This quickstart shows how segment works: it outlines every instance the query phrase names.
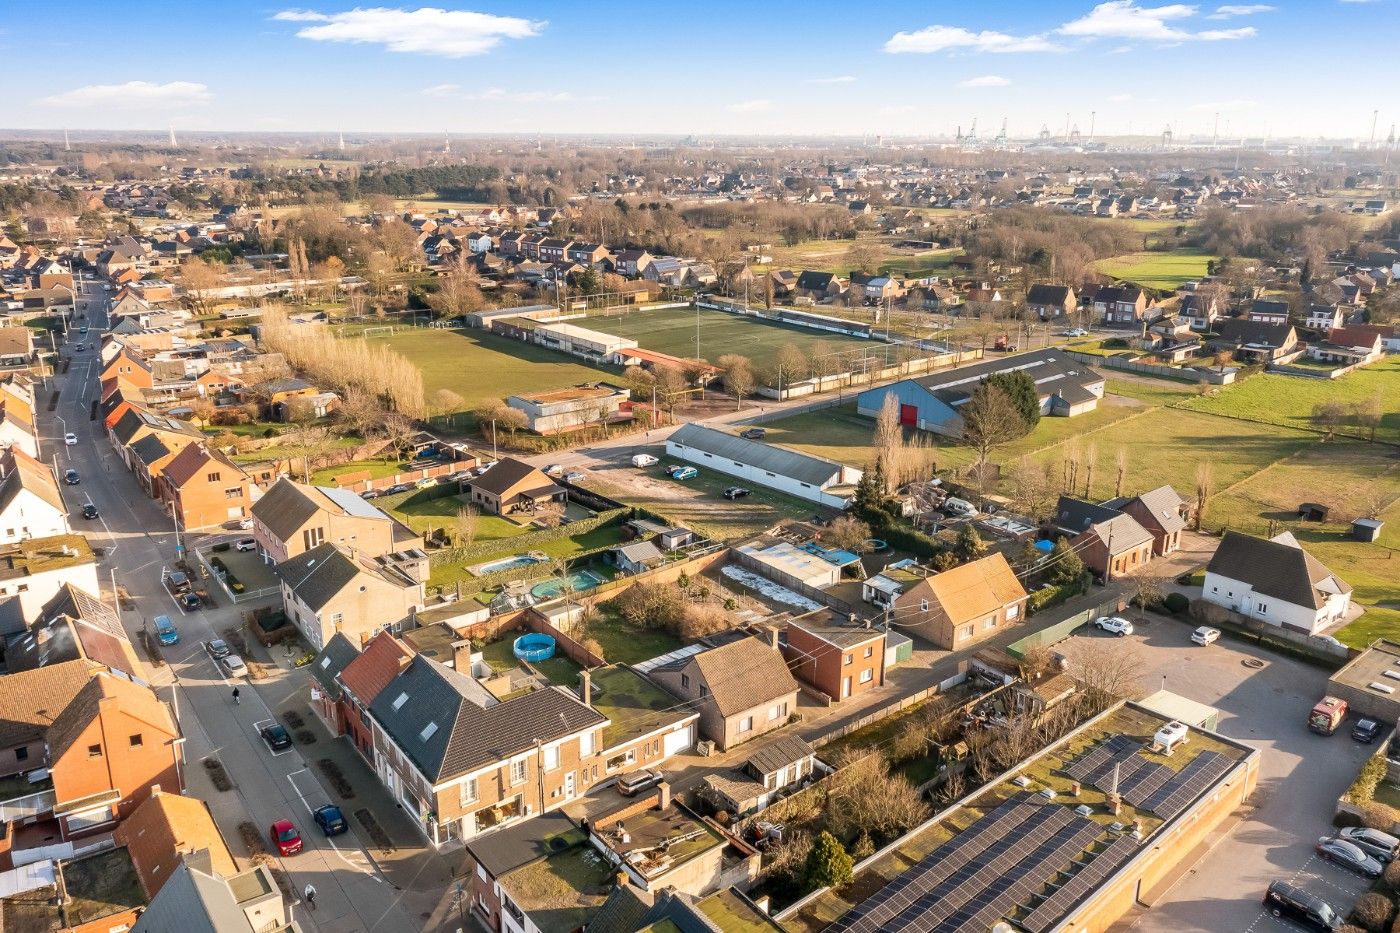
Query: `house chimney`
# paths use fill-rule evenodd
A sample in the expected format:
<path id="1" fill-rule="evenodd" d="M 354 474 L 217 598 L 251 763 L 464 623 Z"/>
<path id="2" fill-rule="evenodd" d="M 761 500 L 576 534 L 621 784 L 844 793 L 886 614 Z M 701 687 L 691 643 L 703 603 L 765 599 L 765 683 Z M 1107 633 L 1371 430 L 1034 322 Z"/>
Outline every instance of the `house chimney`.
<path id="1" fill-rule="evenodd" d="M 671 802 L 671 787 L 669 781 L 661 781 L 657 786 L 658 796 L 657 809 L 663 811 L 667 810 Z"/>
<path id="2" fill-rule="evenodd" d="M 585 705 L 591 707 L 591 673 L 586 669 L 582 669 L 579 675 L 580 683 L 579 687 L 582 701 Z"/>
<path id="3" fill-rule="evenodd" d="M 780 633 L 777 627 L 775 625 L 769 629 L 770 643 L 772 648 L 776 650 L 779 649 L 780 641 Z"/>

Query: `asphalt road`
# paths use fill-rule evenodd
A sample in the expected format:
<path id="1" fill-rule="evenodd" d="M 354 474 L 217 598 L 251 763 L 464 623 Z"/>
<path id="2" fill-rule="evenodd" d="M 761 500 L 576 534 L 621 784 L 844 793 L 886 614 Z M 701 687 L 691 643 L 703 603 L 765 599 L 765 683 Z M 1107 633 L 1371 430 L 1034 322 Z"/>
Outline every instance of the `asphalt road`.
<path id="1" fill-rule="evenodd" d="M 280 860 L 296 892 L 313 883 L 317 892 L 315 911 L 295 905 L 292 913 L 305 929 L 345 931 L 394 931 L 420 928 L 423 922 L 405 910 L 399 894 L 382 879 L 354 833 L 325 839 L 310 818 L 310 811 L 329 800 L 297 747 L 274 756 L 259 735 L 257 728 L 274 718 L 270 708 L 292 687 L 290 676 L 257 686 L 240 679 L 241 702 L 235 706 L 230 695 L 235 682 L 226 678 L 202 645 L 238 623 L 240 612 L 222 598 L 216 609 L 182 613 L 161 583 L 161 570 L 176 558 L 176 538 L 170 517 L 140 489 L 89 412 L 98 388 L 100 330 L 106 325 L 107 298 L 94 288 L 77 308 L 88 315 L 92 329 L 87 336 L 72 333 L 63 351 L 74 358 L 67 374 L 54 377 L 61 396 L 56 411 L 47 412 L 47 391 L 37 408 L 42 437 L 41 449 L 54 458 L 60 471 L 78 469 L 82 481 L 77 486 L 61 486 L 73 526 L 106 552 L 99 567 L 104 586 L 119 583 L 135 601 L 135 609 L 122 612 L 123 622 L 135 644 L 140 628 L 156 615 L 170 615 L 181 633 L 179 645 L 164 649 L 167 666 L 153 670 L 153 680 L 174 703 L 185 737 L 187 793 L 206 800 L 234 854 L 244 853 L 237 824 L 251 820 L 264 834 L 275 819 L 292 818 L 306 840 L 304 852 Z M 212 754 L 221 760 L 237 788 L 221 793 L 211 788 L 200 761 Z M 83 520 L 80 507 L 89 501 L 99 508 L 99 520 Z M 77 445 L 65 445 L 64 432 L 77 434 Z M 80 341 L 88 345 L 85 351 L 72 350 Z"/>
<path id="2" fill-rule="evenodd" d="M 1263 933 L 1296 929 L 1290 921 L 1275 919 L 1262 910 L 1262 897 L 1270 881 L 1287 880 L 1323 897 L 1344 915 L 1369 884 L 1358 876 L 1317 859 L 1312 848 L 1317 839 L 1334 833 L 1331 820 L 1337 798 L 1346 790 L 1375 746 L 1363 746 L 1349 738 L 1350 723 L 1329 738 L 1307 730 L 1306 714 L 1325 691 L 1326 671 L 1225 637 L 1206 648 L 1190 643 L 1191 625 L 1157 616 L 1142 625 L 1134 612 L 1135 635 L 1115 640 L 1115 644 L 1141 653 L 1145 671 L 1142 681 L 1144 695 L 1164 688 L 1220 710 L 1219 733 L 1261 749 L 1260 775 L 1247 817 L 1198 862 L 1153 908 L 1142 913 L 1130 928 L 1143 933 L 1181 933 L 1191 931 Z M 1060 649 L 1073 660 L 1076 643 L 1109 636 L 1090 632 L 1064 641 Z M 1262 668 L 1245 666 L 1249 659 L 1265 662 Z"/>

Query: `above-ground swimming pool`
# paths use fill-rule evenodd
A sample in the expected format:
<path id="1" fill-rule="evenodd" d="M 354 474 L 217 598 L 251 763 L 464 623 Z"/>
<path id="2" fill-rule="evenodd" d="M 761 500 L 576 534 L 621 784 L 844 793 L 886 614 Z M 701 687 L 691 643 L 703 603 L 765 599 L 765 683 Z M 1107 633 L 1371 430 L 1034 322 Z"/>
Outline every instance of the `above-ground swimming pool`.
<path id="1" fill-rule="evenodd" d="M 541 562 L 541 559 L 528 554 L 518 554 L 510 557 L 496 560 L 474 566 L 468 569 L 476 576 L 480 576 L 499 571 L 529 566 Z"/>
<path id="2" fill-rule="evenodd" d="M 1037 540 L 1033 545 L 1037 550 L 1047 554 L 1053 551 L 1054 546 L 1054 542 L 1047 540 Z"/>
<path id="3" fill-rule="evenodd" d="M 889 545 L 885 540 L 876 538 L 870 538 L 864 543 L 870 552 L 879 553 L 889 550 Z"/>
<path id="4" fill-rule="evenodd" d="M 575 593 L 591 589 L 603 582 L 602 578 L 588 570 L 581 570 L 569 574 L 568 578 L 570 590 Z M 554 578 L 542 582 L 532 587 L 530 593 L 538 601 L 553 599 L 564 595 L 565 588 L 561 580 Z"/>
<path id="5" fill-rule="evenodd" d="M 541 633 L 530 633 L 516 638 L 512 647 L 514 655 L 521 660 L 532 662 L 546 661 L 554 655 L 556 648 L 556 642 L 553 636 Z"/>

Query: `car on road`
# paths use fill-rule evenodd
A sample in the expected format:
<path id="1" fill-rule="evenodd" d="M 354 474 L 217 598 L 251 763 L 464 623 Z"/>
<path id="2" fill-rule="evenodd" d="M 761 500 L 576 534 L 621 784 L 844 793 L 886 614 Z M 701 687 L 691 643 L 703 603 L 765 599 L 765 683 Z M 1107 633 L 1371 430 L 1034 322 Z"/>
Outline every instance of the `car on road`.
<path id="1" fill-rule="evenodd" d="M 1194 630 L 1191 636 L 1191 640 L 1196 644 L 1204 646 L 1214 643 L 1220 636 L 1221 632 L 1217 629 L 1206 626 L 1201 626 Z"/>
<path id="2" fill-rule="evenodd" d="M 92 503 L 86 503 L 82 506 L 81 513 L 83 518 L 89 520 L 98 518 L 99 515 L 97 507 Z"/>
<path id="3" fill-rule="evenodd" d="M 1270 884 L 1263 899 L 1264 907 L 1276 918 L 1287 918 L 1295 921 L 1310 929 L 1321 931 L 1333 931 L 1343 926 L 1343 919 L 1330 904 L 1320 897 L 1286 882 L 1276 881 Z"/>
<path id="4" fill-rule="evenodd" d="M 1384 863 L 1394 861 L 1400 854 L 1400 838 L 1379 830 L 1363 827 L 1345 827 L 1338 832 L 1338 837 L 1354 845 L 1368 855 Z"/>
<path id="5" fill-rule="evenodd" d="M 77 445 L 78 439 L 75 433 L 69 432 L 64 435 L 65 444 L 69 446 Z"/>
<path id="6" fill-rule="evenodd" d="M 313 819 L 327 837 L 343 834 L 348 831 L 348 825 L 340 809 L 333 805 L 325 805 L 313 811 Z"/>
<path id="7" fill-rule="evenodd" d="M 75 346 L 75 352 L 82 352 L 86 351 L 87 347 L 85 343 L 80 343 Z"/>
<path id="8" fill-rule="evenodd" d="M 750 495 L 751 491 L 747 488 L 734 486 L 727 488 L 722 494 L 724 498 L 732 501 Z"/>
<path id="9" fill-rule="evenodd" d="M 303 842 L 299 832 L 290 820 L 282 819 L 271 824 L 270 831 L 270 837 L 280 856 L 287 856 L 300 852 L 303 847 Z"/>
<path id="10" fill-rule="evenodd" d="M 586 474 L 580 471 L 571 471 L 564 476 L 564 479 L 568 482 L 575 483 L 580 482 L 586 479 Z"/>
<path id="11" fill-rule="evenodd" d="M 619 793 L 626 797 L 633 797 L 656 786 L 664 780 L 664 773 L 648 769 L 620 778 L 617 786 Z"/>
<path id="12" fill-rule="evenodd" d="M 766 436 L 766 429 L 759 427 L 751 427 L 741 432 L 740 437 L 751 440 L 763 440 Z"/>
<path id="13" fill-rule="evenodd" d="M 652 466 L 659 462 L 657 457 L 647 454 L 638 454 L 631 457 L 631 462 L 634 467 L 643 468 Z"/>
<path id="14" fill-rule="evenodd" d="M 239 655 L 230 653 L 219 659 L 221 664 L 225 671 L 229 676 L 240 677 L 247 675 L 248 671 L 246 665 Z"/>
<path id="15" fill-rule="evenodd" d="M 1368 717 L 1363 717 L 1356 722 L 1351 731 L 1351 738 L 1363 744 L 1371 744 L 1379 735 L 1383 728 L 1382 724 L 1375 719 Z"/>
<path id="16" fill-rule="evenodd" d="M 64 475 L 64 480 L 67 485 L 78 485 L 80 482 L 80 477 L 76 469 L 67 469 Z"/>
<path id="17" fill-rule="evenodd" d="M 368 500 L 374 499 L 379 497 L 383 494 L 380 490 L 370 489 L 360 493 L 360 497 L 363 499 Z"/>
<path id="18" fill-rule="evenodd" d="M 1382 873 L 1383 867 L 1380 861 L 1366 854 L 1363 850 L 1353 843 L 1344 839 L 1332 837 L 1324 837 L 1319 839 L 1314 849 L 1321 858 L 1369 878 L 1379 877 Z"/>
<path id="19" fill-rule="evenodd" d="M 1103 616 L 1095 619 L 1093 624 L 1099 629 L 1121 637 L 1133 634 L 1134 628 L 1130 621 L 1116 616 Z"/>
<path id="20" fill-rule="evenodd" d="M 207 649 L 213 658 L 217 660 L 227 657 L 231 654 L 231 648 L 225 640 L 221 639 L 214 639 L 206 643 Z"/>
<path id="21" fill-rule="evenodd" d="M 188 591 L 177 594 L 176 598 L 177 602 L 181 609 L 188 613 L 201 609 L 202 601 L 199 595 L 191 591 Z"/>
<path id="22" fill-rule="evenodd" d="M 244 538 L 239 540 L 235 544 L 235 550 L 241 552 L 250 552 L 255 550 L 257 546 L 257 541 L 253 538 Z"/>
<path id="23" fill-rule="evenodd" d="M 169 617 L 164 615 L 157 615 L 153 621 L 153 625 L 158 642 L 164 646 L 171 646 L 179 643 L 179 632 Z"/>
<path id="24" fill-rule="evenodd" d="M 260 735 L 272 751 L 281 751 L 292 747 L 292 737 L 286 728 L 280 724 L 273 723 L 260 728 Z"/>
<path id="25" fill-rule="evenodd" d="M 1089 331 L 1082 328 L 1071 328 L 1061 332 L 1061 336 L 1072 337 L 1084 337 L 1089 335 Z"/>

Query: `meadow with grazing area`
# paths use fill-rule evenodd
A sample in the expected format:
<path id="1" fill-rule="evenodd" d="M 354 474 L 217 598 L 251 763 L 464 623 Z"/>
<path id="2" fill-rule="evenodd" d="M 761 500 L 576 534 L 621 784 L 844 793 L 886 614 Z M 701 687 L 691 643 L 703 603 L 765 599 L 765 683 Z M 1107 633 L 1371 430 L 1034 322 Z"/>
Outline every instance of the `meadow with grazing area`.
<path id="1" fill-rule="evenodd" d="M 621 337 L 635 339 L 642 348 L 686 358 L 696 357 L 697 318 L 699 323 L 699 347 L 701 357 L 713 363 L 726 354 L 738 354 L 748 357 L 755 366 L 762 367 L 774 359 L 781 345 L 791 344 L 809 355 L 818 343 L 824 343 L 834 351 L 885 346 L 882 342 L 771 322 L 752 317 L 745 317 L 718 311 L 702 310 L 663 309 L 636 311 L 614 316 L 592 317 L 583 325 Z M 807 310 L 822 314 L 822 309 L 815 308 Z"/>
<path id="2" fill-rule="evenodd" d="M 1158 252 L 1141 252 L 1107 258 L 1094 263 L 1097 270 L 1104 274 L 1145 287 L 1163 290 L 1175 289 L 1185 282 L 1199 279 L 1207 274 L 1207 262 L 1219 258 L 1199 249 L 1182 247 L 1174 250 Z"/>

